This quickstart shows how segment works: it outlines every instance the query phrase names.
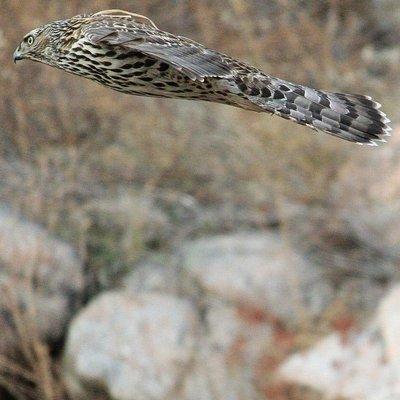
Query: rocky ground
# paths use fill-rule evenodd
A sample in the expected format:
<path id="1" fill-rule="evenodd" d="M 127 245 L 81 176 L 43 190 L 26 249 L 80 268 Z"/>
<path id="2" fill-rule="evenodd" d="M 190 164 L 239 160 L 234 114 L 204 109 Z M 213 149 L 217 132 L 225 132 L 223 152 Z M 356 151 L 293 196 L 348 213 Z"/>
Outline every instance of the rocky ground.
<path id="1" fill-rule="evenodd" d="M 254 229 L 189 239 L 167 252 L 155 251 L 134 263 L 134 268 L 116 278 L 112 287 L 88 294 L 83 281 L 84 266 L 72 249 L 34 224 L 25 221 L 5 208 L 1 213 L 0 246 L 2 302 L 2 354 L 12 359 L 31 344 L 23 342 L 32 334 L 43 343 L 65 342 L 59 354 L 60 364 L 59 376 L 72 399 L 160 400 L 277 399 L 309 399 L 342 398 L 351 400 L 400 399 L 399 334 L 398 302 L 400 289 L 396 283 L 400 250 L 396 241 L 396 202 L 388 202 L 394 185 L 389 177 L 371 183 L 367 172 L 358 176 L 357 183 L 347 186 L 349 171 L 364 163 L 361 158 L 343 166 L 343 182 L 337 185 L 343 191 L 334 193 L 339 233 L 346 229 L 346 235 L 358 243 L 359 260 L 368 259 L 368 264 L 340 267 L 341 258 L 323 267 L 309 247 L 293 241 L 280 229 Z M 399 141 L 395 135 L 390 145 L 376 153 L 376 162 L 368 164 L 374 171 L 397 170 L 399 159 L 395 156 Z M 171 229 L 164 206 L 147 203 L 147 211 L 162 233 Z M 98 204 L 97 213 L 106 213 L 120 229 L 127 221 L 117 218 L 118 212 L 123 213 L 126 196 L 110 215 L 105 204 Z M 392 219 L 374 212 L 383 201 L 392 213 Z M 353 192 L 360 197 L 352 197 L 360 207 L 350 208 L 344 198 Z"/>

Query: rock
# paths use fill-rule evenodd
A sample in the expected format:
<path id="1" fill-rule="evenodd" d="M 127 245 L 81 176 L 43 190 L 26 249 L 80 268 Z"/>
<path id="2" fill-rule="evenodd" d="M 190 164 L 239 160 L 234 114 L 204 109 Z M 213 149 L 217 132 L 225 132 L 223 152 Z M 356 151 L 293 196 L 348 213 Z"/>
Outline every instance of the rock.
<path id="1" fill-rule="evenodd" d="M 398 369 L 399 377 L 399 386 L 400 384 L 400 334 L 399 336 L 400 328 L 400 315 L 398 310 L 400 310 L 400 286 L 396 286 L 391 291 L 381 302 L 378 317 L 380 328 L 385 341 L 385 353 L 390 362 L 394 363 L 398 363 L 399 371 Z"/>
<path id="2" fill-rule="evenodd" d="M 334 195 L 336 207 L 339 213 L 353 235 L 366 246 L 376 251 L 381 255 L 400 259 L 400 202 L 399 198 L 400 186 L 400 160 L 398 156 L 400 149 L 400 130 L 396 129 L 390 139 L 390 144 L 382 147 L 373 152 L 356 153 L 354 157 L 343 167 L 336 185 Z"/>
<path id="3" fill-rule="evenodd" d="M 338 334 L 331 335 L 306 352 L 294 355 L 287 360 L 280 368 L 280 374 L 285 380 L 317 389 L 329 398 L 342 397 L 352 400 L 389 400 L 400 399 L 400 337 L 399 333 L 400 323 L 398 312 L 400 305 L 400 286 L 396 286 L 381 303 L 377 316 L 372 324 L 362 332 L 354 332 L 344 337 Z"/>
<path id="4" fill-rule="evenodd" d="M 346 279 L 350 276 L 377 282 L 392 281 L 400 276 L 399 262 L 400 252 L 400 216 L 399 186 L 400 162 L 397 156 L 400 149 L 399 133 L 395 130 L 387 145 L 383 145 L 377 148 L 361 148 L 349 157 L 347 161 L 343 160 L 340 165 L 338 176 L 327 191 L 324 202 L 316 202 L 287 218 L 282 218 L 292 244 L 311 260 L 315 264 L 319 266 L 337 282 Z"/>
<path id="5" fill-rule="evenodd" d="M 271 343 L 272 337 L 272 329 L 266 321 L 250 321 L 238 312 L 234 307 L 218 302 L 211 303 L 205 315 L 205 329 L 200 339 L 198 349 L 192 369 L 183 385 L 179 400 L 222 400 L 261 399 L 265 400 L 265 396 L 261 396 L 257 393 L 255 372 L 256 366 Z"/>
<path id="6" fill-rule="evenodd" d="M 399 271 L 396 260 L 385 252 L 384 248 L 380 248 L 370 241 L 361 239 L 349 222 L 347 213 L 356 203 L 348 191 L 346 200 L 337 194 L 343 189 L 337 185 L 332 191 L 331 197 L 325 206 L 309 206 L 302 214 L 298 214 L 285 223 L 286 231 L 293 246 L 303 254 L 307 254 L 307 259 L 324 271 L 337 287 L 337 283 L 348 279 L 349 276 L 359 279 L 364 279 L 377 283 L 393 279 Z"/>
<path id="7" fill-rule="evenodd" d="M 135 265 L 133 271 L 126 275 L 119 286 L 134 294 L 156 292 L 154 293 L 173 294 L 177 295 L 183 291 L 185 283 L 178 265 L 178 260 L 173 255 L 163 254 L 161 253 L 156 256 L 148 258 L 141 262 Z M 195 289 L 189 286 L 188 291 L 192 294 Z"/>
<path id="8" fill-rule="evenodd" d="M 178 267 L 176 259 L 163 257 L 158 262 L 154 259 L 145 261 L 136 266 L 135 270 L 124 279 L 122 287 L 128 292 L 133 294 L 152 293 L 166 293 L 176 295 L 184 295 L 193 299 L 198 299 L 199 307 L 197 311 L 203 322 L 198 329 L 199 335 L 193 362 L 190 371 L 180 385 L 182 389 L 179 393 L 179 400 L 226 399 L 239 400 L 243 398 L 250 399 L 257 399 L 254 382 L 256 366 L 271 343 L 272 329 L 268 321 L 252 310 L 240 309 L 220 301 L 202 296 L 194 282 Z"/>
<path id="9" fill-rule="evenodd" d="M 244 398 L 251 400 L 266 400 L 257 394 L 256 383 L 259 363 L 272 344 L 273 330 L 267 317 L 253 309 L 241 308 L 210 296 L 202 296 L 192 277 L 186 275 L 175 258 L 154 257 L 139 264 L 121 283 L 118 291 L 108 292 L 94 299 L 90 305 L 80 313 L 70 327 L 64 358 L 65 381 L 73 399 L 86 399 L 94 392 L 116 400 L 169 400 L 173 398 L 181 400 L 240 400 Z"/>
<path id="10" fill-rule="evenodd" d="M 377 364 L 382 367 L 381 362 L 382 353 L 379 345 L 374 339 L 375 332 L 371 331 L 359 336 L 353 335 L 348 343 L 342 340 L 339 334 L 332 335 L 317 344 L 311 351 L 291 357 L 281 368 L 281 374 L 286 380 L 317 389 L 329 398 L 333 398 L 341 396 L 351 399 L 377 399 L 377 397 L 367 397 L 370 393 L 377 394 L 376 380 L 381 387 L 388 384 L 388 374 L 383 368 L 377 368 Z"/>
<path id="11" fill-rule="evenodd" d="M 146 293 L 152 293 L 167 294 L 190 299 L 193 303 L 202 302 L 207 302 L 198 286 L 191 276 L 188 275 L 182 265 L 181 256 L 177 253 L 168 253 L 159 252 L 150 254 L 140 262 L 136 263 L 132 271 L 125 275 L 115 287 L 124 289 L 129 293 L 135 294 Z"/>
<path id="12" fill-rule="evenodd" d="M 190 369 L 198 340 L 199 321 L 195 310 L 189 301 L 168 295 L 154 294 L 145 294 L 133 295 L 123 291 L 103 294 L 92 302 L 74 321 L 70 328 L 65 351 L 65 375 L 67 387 L 74 399 L 88 399 L 93 391 L 115 400 L 131 400 L 166 399 L 178 390 L 179 385 Z"/>
<path id="13" fill-rule="evenodd" d="M 232 302 L 238 305 L 251 306 L 273 314 L 290 324 L 299 322 L 304 318 L 317 316 L 326 307 L 333 295 L 332 289 L 326 281 L 318 268 L 311 264 L 295 251 L 277 234 L 269 232 L 245 233 L 200 239 L 187 244 L 184 248 L 183 255 L 184 259 L 183 264 L 188 274 L 192 276 L 207 293 L 223 300 Z"/>
<path id="14" fill-rule="evenodd" d="M 37 339 L 52 341 L 59 341 L 64 334 L 66 325 L 79 303 L 84 287 L 82 264 L 72 249 L 66 244 L 50 236 L 45 230 L 34 224 L 26 221 L 5 209 L 0 209 L 0 323 L 1 327 L 0 344 L 0 354 L 6 354 L 18 349 L 22 340 L 27 341 Z M 22 323 L 21 330 L 17 336 L 14 325 L 19 318 Z M 18 337 L 25 333 L 28 337 Z"/>

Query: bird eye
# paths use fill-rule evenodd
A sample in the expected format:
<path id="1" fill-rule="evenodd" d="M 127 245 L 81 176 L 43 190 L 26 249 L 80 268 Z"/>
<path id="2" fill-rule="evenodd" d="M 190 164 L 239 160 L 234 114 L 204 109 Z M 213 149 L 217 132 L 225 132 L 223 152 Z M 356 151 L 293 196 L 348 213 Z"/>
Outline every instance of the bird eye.
<path id="1" fill-rule="evenodd" d="M 29 46 L 33 45 L 33 44 L 35 40 L 33 36 L 29 36 L 27 39 L 27 43 Z"/>

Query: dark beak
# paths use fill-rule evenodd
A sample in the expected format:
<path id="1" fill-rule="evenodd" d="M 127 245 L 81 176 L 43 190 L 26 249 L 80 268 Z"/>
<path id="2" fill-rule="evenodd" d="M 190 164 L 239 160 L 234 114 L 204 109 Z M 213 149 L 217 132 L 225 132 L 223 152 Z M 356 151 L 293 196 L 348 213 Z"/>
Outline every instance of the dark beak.
<path id="1" fill-rule="evenodd" d="M 20 52 L 19 49 L 19 48 L 14 52 L 13 57 L 14 63 L 16 63 L 18 61 L 23 59 L 23 57 Z"/>

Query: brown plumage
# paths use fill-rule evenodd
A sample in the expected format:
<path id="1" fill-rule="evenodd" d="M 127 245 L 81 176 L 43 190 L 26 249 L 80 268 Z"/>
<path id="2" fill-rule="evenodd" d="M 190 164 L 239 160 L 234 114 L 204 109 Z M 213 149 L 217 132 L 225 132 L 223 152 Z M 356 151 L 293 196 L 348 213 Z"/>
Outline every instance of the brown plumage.
<path id="1" fill-rule="evenodd" d="M 378 141 L 385 141 L 383 137 L 390 135 L 389 119 L 380 110 L 380 105 L 367 96 L 325 92 L 285 81 L 268 75 L 256 68 L 210 49 L 189 39 L 159 30 L 153 22 L 146 17 L 119 10 L 108 10 L 95 14 L 78 16 L 65 20 L 53 22 L 34 30 L 27 35 L 14 53 L 14 61 L 26 58 L 41 62 L 96 81 L 115 90 L 129 94 L 146 96 L 200 100 L 222 103 L 254 111 L 271 113 L 312 128 L 352 142 L 374 144 Z"/>

